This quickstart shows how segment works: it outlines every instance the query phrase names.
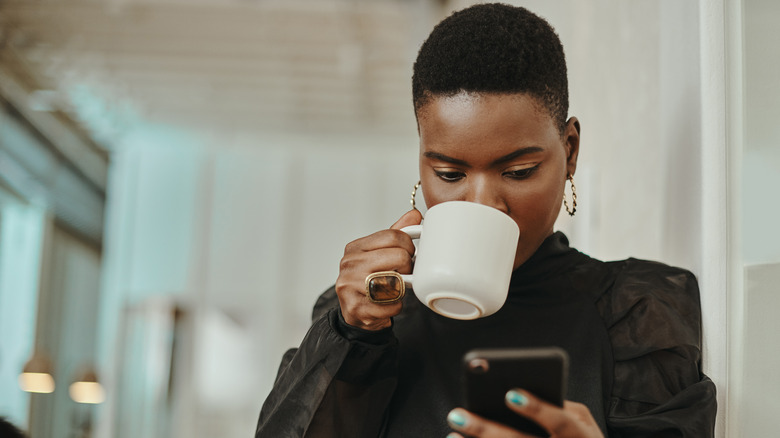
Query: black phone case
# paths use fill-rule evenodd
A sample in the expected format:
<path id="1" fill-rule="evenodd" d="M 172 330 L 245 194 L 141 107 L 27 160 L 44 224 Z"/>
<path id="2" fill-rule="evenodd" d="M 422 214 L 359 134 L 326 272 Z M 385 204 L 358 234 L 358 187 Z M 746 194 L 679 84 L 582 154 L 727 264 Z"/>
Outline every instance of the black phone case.
<path id="1" fill-rule="evenodd" d="M 463 368 L 465 400 L 464 407 L 473 413 L 514 428 L 520 431 L 542 437 L 550 436 L 547 432 L 535 423 L 510 410 L 505 403 L 505 395 L 510 389 L 520 388 L 530 392 L 540 398 L 558 406 L 563 406 L 568 374 L 568 355 L 564 350 L 555 347 L 527 349 L 483 349 L 470 351 L 463 357 Z"/>

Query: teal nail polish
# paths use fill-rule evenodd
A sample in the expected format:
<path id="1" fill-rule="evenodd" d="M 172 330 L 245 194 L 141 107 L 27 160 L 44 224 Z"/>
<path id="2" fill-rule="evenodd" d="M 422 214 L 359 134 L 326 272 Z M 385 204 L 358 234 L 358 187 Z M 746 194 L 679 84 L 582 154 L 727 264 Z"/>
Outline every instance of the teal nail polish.
<path id="1" fill-rule="evenodd" d="M 514 405 L 519 406 L 524 406 L 528 403 L 528 399 L 522 394 L 511 389 L 506 395 L 506 400 Z"/>
<path id="2" fill-rule="evenodd" d="M 466 422 L 466 417 L 463 415 L 455 411 L 451 411 L 448 415 L 447 419 L 449 423 L 457 427 L 461 427 L 465 426 Z"/>
<path id="3" fill-rule="evenodd" d="M 455 433 L 451 433 L 449 434 L 448 434 L 446 438 L 461 438 L 460 435 L 459 435 Z"/>

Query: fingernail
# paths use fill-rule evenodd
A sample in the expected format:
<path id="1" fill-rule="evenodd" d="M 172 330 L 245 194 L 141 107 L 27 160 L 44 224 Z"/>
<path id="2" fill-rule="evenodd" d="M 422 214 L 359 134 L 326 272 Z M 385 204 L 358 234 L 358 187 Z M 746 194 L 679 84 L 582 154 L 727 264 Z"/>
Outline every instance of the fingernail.
<path id="1" fill-rule="evenodd" d="M 462 438 L 461 435 L 457 434 L 453 432 L 453 433 L 448 434 L 446 438 Z"/>
<path id="2" fill-rule="evenodd" d="M 450 424 L 458 427 L 462 427 L 466 425 L 467 420 L 465 416 L 456 411 L 451 411 L 448 415 L 447 419 Z"/>
<path id="3" fill-rule="evenodd" d="M 512 404 L 518 406 L 524 406 L 528 403 L 528 399 L 522 394 L 514 390 L 510 390 L 506 395 L 506 400 Z"/>

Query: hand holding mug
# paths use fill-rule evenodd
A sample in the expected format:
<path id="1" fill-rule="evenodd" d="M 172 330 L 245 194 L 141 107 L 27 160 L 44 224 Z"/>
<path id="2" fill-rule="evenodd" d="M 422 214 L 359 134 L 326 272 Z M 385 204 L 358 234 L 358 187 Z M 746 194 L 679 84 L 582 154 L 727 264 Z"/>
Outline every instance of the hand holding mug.
<path id="1" fill-rule="evenodd" d="M 402 301 L 388 304 L 370 302 L 366 296 L 366 278 L 373 273 L 385 271 L 393 271 L 403 274 L 410 274 L 412 270 L 412 258 L 415 253 L 415 247 L 410 236 L 400 230 L 405 227 L 420 224 L 422 220 L 421 212 L 412 210 L 405 214 L 387 230 L 383 230 L 348 243 L 340 263 L 339 275 L 336 284 L 336 290 L 345 322 L 352 326 L 367 330 L 379 330 L 390 326 L 392 317 L 398 315 L 402 308 Z"/>
<path id="2" fill-rule="evenodd" d="M 402 306 L 401 298 L 406 285 L 414 285 L 415 294 L 423 303 L 437 313 L 451 318 L 468 320 L 491 315 L 502 307 L 506 299 L 520 232 L 515 222 L 504 213 L 494 208 L 475 203 L 460 201 L 450 201 L 438 204 L 429 209 L 423 225 L 421 215 L 416 209 L 408 212 L 388 230 L 381 231 L 347 244 L 341 263 L 336 288 L 345 322 L 350 325 L 369 330 L 377 330 L 390 326 L 390 318 L 400 313 Z M 416 250 L 411 238 L 421 239 Z M 412 261 L 417 254 L 412 276 Z"/>

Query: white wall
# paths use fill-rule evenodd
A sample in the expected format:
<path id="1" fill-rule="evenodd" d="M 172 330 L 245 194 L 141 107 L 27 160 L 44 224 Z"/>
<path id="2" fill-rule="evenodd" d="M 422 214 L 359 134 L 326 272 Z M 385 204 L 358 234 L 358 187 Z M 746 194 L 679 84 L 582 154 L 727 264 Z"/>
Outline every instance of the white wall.
<path id="1" fill-rule="evenodd" d="M 780 3 L 770 0 L 744 0 L 744 143 L 741 186 L 742 240 L 742 258 L 744 289 L 742 323 L 744 327 L 737 339 L 742 349 L 739 361 L 735 362 L 741 387 L 735 392 L 740 410 L 733 429 L 741 436 L 773 436 L 776 428 L 776 413 L 780 406 L 774 394 L 780 392 L 780 378 L 777 369 L 780 364 L 780 350 L 776 347 L 780 324 L 777 314 L 780 304 L 777 285 L 780 281 L 780 233 L 776 232 L 777 220 L 780 215 L 780 205 L 776 200 L 775 191 L 780 185 L 780 128 L 777 123 L 780 107 L 780 51 L 772 48 L 770 42 L 780 41 L 780 31 L 776 23 L 776 17 L 780 16 Z"/>
<path id="2" fill-rule="evenodd" d="M 582 126 L 582 141 L 578 168 L 575 180 L 578 190 L 578 211 L 573 221 L 561 216 L 559 223 L 576 247 L 603 260 L 623 259 L 630 256 L 658 260 L 688 268 L 699 274 L 701 270 L 701 241 L 697 234 L 689 231 L 701 222 L 701 148 L 699 49 L 699 9 L 697 0 L 625 2 L 611 0 L 563 1 L 517 0 L 510 3 L 526 7 L 548 20 L 559 34 L 567 57 L 570 94 L 570 115 L 578 117 Z M 451 9 L 459 9 L 474 2 L 453 0 Z"/>
<path id="3" fill-rule="evenodd" d="M 744 244 L 744 259 L 746 264 L 780 263 L 780 235 L 773 230 L 780 215 L 780 203 L 776 202 L 776 191 L 780 186 L 780 126 L 777 121 L 780 114 L 780 51 L 770 47 L 780 41 L 780 30 L 777 25 L 777 18 L 780 14 L 780 2 L 769 0 L 744 0 L 744 69 L 745 117 L 742 197 Z"/>
<path id="4" fill-rule="evenodd" d="M 780 362 L 780 353 L 776 347 L 780 328 L 777 316 L 777 312 L 780 307 L 780 296 L 777 292 L 777 284 L 780 284 L 780 263 L 745 266 L 745 306 L 744 351 L 741 367 L 743 378 L 739 402 L 741 406 L 736 436 L 753 437 L 767 437 L 775 435 L 777 413 L 780 408 L 780 401 L 774 396 L 780 389 L 780 374 L 777 369 Z"/>
<path id="5" fill-rule="evenodd" d="M 128 305 L 162 297 L 172 298 L 195 314 L 192 357 L 184 372 L 190 380 L 178 387 L 188 395 L 174 394 L 179 403 L 176 436 L 238 436 L 252 430 L 262 401 L 268 392 L 283 351 L 298 344 L 309 324 L 311 307 L 318 295 L 335 281 L 343 247 L 348 241 L 390 225 L 409 208 L 408 196 L 416 179 L 416 139 L 412 137 L 378 138 L 281 136 L 265 138 L 236 135 L 224 137 L 155 131 L 129 139 L 112 159 L 109 213 L 100 349 L 108 385 L 117 384 L 116 341 L 122 337 L 116 319 Z M 112 399 L 103 409 L 101 434 L 111 435 Z M 123 420 L 132 413 L 122 411 Z"/>

